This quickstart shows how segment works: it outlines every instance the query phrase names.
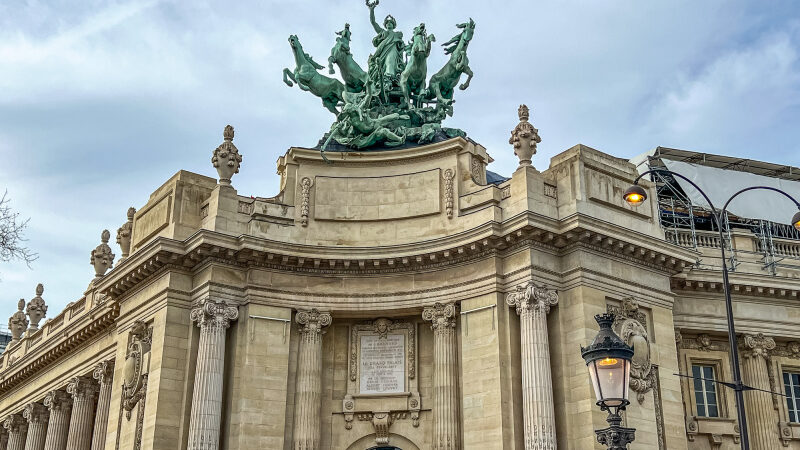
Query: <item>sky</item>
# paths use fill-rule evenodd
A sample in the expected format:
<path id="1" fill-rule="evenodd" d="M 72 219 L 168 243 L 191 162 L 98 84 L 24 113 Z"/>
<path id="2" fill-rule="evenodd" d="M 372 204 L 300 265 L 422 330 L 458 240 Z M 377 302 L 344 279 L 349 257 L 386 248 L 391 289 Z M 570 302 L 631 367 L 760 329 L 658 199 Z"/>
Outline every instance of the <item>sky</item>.
<path id="1" fill-rule="evenodd" d="M 210 160 L 227 123 L 236 127 L 235 143 L 244 157 L 241 172 L 232 179 L 240 195 L 271 197 L 279 191 L 274 161 L 291 146 L 314 146 L 334 118 L 312 94 L 284 85 L 281 71 L 295 66 L 287 36 L 297 34 L 305 50 L 321 62 L 326 61 L 338 30 L 348 21 L 352 32 L 352 53 L 363 68 L 372 47 L 368 10 L 362 0 L 161 1 L 1 1 L 0 6 L 0 189 L 5 189 L 22 218 L 30 218 L 26 244 L 40 256 L 29 268 L 19 263 L 0 263 L 0 318 L 10 317 L 19 298 L 32 299 L 37 283 L 44 283 L 49 318 L 80 298 L 94 274 L 88 260 L 104 229 L 112 230 L 112 250 L 120 256 L 113 239 L 130 206 L 141 207 L 158 186 L 180 169 L 217 177 Z M 484 145 L 495 160 L 489 169 L 508 176 L 518 165 L 507 137 L 518 121 L 517 105 L 526 103 L 542 139 L 533 165 L 546 170 L 550 158 L 578 142 L 627 159 L 660 145 L 800 166 L 800 4 L 794 1 L 572 1 L 382 0 L 376 10 L 379 21 L 390 12 L 407 39 L 420 21 L 438 38 L 428 63 L 430 75 L 447 60 L 439 45 L 457 33 L 455 25 L 471 18 L 478 24 L 468 54 L 475 76 L 468 91 L 456 91 L 455 115 L 443 125 L 464 129 L 470 137 Z"/>

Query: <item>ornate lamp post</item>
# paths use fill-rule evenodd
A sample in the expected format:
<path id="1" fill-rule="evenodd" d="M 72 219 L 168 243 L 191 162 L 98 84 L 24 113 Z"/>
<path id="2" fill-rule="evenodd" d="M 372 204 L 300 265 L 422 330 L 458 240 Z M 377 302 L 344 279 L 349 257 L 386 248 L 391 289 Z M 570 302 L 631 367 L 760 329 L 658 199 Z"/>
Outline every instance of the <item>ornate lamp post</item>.
<path id="1" fill-rule="evenodd" d="M 628 399 L 631 363 L 634 352 L 611 328 L 615 318 L 614 314 L 601 314 L 594 317 L 600 327 L 600 331 L 589 346 L 585 348 L 581 347 L 581 354 L 586 363 L 597 400 L 597 404 L 601 409 L 609 413 L 607 420 L 609 427 L 599 430 L 595 430 L 598 442 L 605 445 L 611 450 L 626 450 L 628 444 L 635 440 L 635 429 L 621 426 L 622 419 L 619 413 L 630 403 Z"/>
<path id="2" fill-rule="evenodd" d="M 725 299 L 730 350 L 730 357 L 734 380 L 732 384 L 724 384 L 734 389 L 737 408 L 737 416 L 739 424 L 741 446 L 742 450 L 749 450 L 750 446 L 745 412 L 743 391 L 753 389 L 743 384 L 741 374 L 729 282 L 729 277 L 724 246 L 723 223 L 724 216 L 731 201 L 742 193 L 753 190 L 768 190 L 777 192 L 785 196 L 794 202 L 799 211 L 794 214 L 790 222 L 794 228 L 800 231 L 800 203 L 790 195 L 779 189 L 766 186 L 753 186 L 742 189 L 732 195 L 725 203 L 721 210 L 717 210 L 710 199 L 700 187 L 684 175 L 665 169 L 651 169 L 639 175 L 634 181 L 633 185 L 623 193 L 623 199 L 632 206 L 642 205 L 647 199 L 647 194 L 645 189 L 638 185 L 639 180 L 645 175 L 652 173 L 664 173 L 683 179 L 695 188 L 703 197 L 709 205 L 718 228 L 722 265 L 723 284 Z"/>

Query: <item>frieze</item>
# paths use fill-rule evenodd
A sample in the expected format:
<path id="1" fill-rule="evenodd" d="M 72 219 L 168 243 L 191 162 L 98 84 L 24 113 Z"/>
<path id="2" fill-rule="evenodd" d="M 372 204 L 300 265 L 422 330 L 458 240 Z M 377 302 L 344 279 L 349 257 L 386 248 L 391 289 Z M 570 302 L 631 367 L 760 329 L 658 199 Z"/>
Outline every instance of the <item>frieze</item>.
<path id="1" fill-rule="evenodd" d="M 679 341 L 680 348 L 696 350 L 708 352 L 713 351 L 729 351 L 730 347 L 727 341 L 718 340 L 705 333 L 702 333 L 693 338 L 689 338 L 680 334 L 679 335 L 680 343 Z"/>

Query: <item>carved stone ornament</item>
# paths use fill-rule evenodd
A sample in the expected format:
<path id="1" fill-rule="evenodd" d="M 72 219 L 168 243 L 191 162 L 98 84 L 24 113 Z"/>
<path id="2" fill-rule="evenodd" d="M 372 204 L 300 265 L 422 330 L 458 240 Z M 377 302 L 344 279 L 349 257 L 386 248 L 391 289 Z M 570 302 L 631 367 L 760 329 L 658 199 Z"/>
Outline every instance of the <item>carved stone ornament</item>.
<path id="1" fill-rule="evenodd" d="M 90 264 L 94 266 L 96 274 L 96 279 L 97 279 L 105 275 L 106 271 L 113 266 L 113 261 L 115 256 L 108 244 L 110 237 L 110 233 L 108 230 L 104 230 L 101 234 L 101 244 L 96 247 L 91 253 Z"/>
<path id="2" fill-rule="evenodd" d="M 776 356 L 786 357 L 796 359 L 800 359 L 800 342 L 795 341 L 791 341 L 783 345 L 778 345 L 772 353 Z"/>
<path id="3" fill-rule="evenodd" d="M 138 319 L 133 325 L 129 334 L 129 343 L 122 371 L 122 406 L 125 411 L 126 417 L 130 421 L 132 411 L 140 400 L 144 397 L 146 390 L 148 373 L 146 365 L 145 356 L 150 350 L 152 335 L 152 330 L 142 321 Z"/>
<path id="4" fill-rule="evenodd" d="M 127 212 L 127 221 L 118 229 L 117 233 L 116 242 L 120 247 L 122 252 L 120 262 L 129 256 L 131 244 L 133 223 L 133 219 L 136 212 L 136 208 L 130 207 Z"/>
<path id="5" fill-rule="evenodd" d="M 231 179 L 233 174 L 238 173 L 242 161 L 242 157 L 235 146 L 232 142 L 234 135 L 234 129 L 231 125 L 227 125 L 224 130 L 223 134 L 224 140 L 214 151 L 211 161 L 214 166 L 217 170 L 219 178 L 219 185 L 231 186 Z"/>
<path id="6" fill-rule="evenodd" d="M 510 306 L 515 307 L 518 314 L 522 315 L 536 310 L 540 310 L 546 314 L 550 311 L 551 307 L 558 303 L 558 296 L 557 291 L 548 289 L 546 286 L 538 284 L 533 281 L 530 281 L 522 285 L 517 285 L 516 290 L 506 295 L 506 303 Z"/>
<path id="7" fill-rule="evenodd" d="M 44 398 L 43 403 L 50 411 L 61 411 L 59 410 L 70 411 L 72 404 L 72 399 L 67 392 L 60 390 L 54 390 L 47 393 Z"/>
<path id="8" fill-rule="evenodd" d="M 532 157 L 536 152 L 537 144 L 541 142 L 541 139 L 536 128 L 532 124 L 528 122 L 529 118 L 529 109 L 525 104 L 519 106 L 518 113 L 520 121 L 511 133 L 509 144 L 513 145 L 515 155 L 519 157 L 520 162 L 519 167 L 532 166 Z"/>
<path id="9" fill-rule="evenodd" d="M 201 302 L 199 306 L 193 309 L 190 313 L 190 319 L 202 328 L 207 327 L 229 328 L 230 322 L 238 319 L 238 307 L 235 305 L 230 305 L 221 299 L 207 298 Z"/>
<path id="10" fill-rule="evenodd" d="M 372 422 L 376 436 L 375 441 L 376 445 L 385 445 L 389 444 L 389 429 L 393 422 L 393 416 L 388 412 L 374 412 L 373 415 Z"/>
<path id="11" fill-rule="evenodd" d="M 88 399 L 95 400 L 98 393 L 98 385 L 90 378 L 82 376 L 76 376 L 71 379 L 67 385 L 66 390 L 74 399 Z"/>
<path id="12" fill-rule="evenodd" d="M 29 423 L 37 423 L 46 424 L 48 420 L 49 416 L 49 410 L 42 403 L 32 402 L 25 406 L 22 415 Z"/>
<path id="13" fill-rule="evenodd" d="M 652 365 L 650 355 L 650 345 L 647 331 L 645 327 L 646 323 L 646 315 L 639 310 L 638 302 L 632 296 L 622 300 L 622 307 L 617 307 L 613 305 L 607 305 L 608 312 L 615 314 L 615 322 L 612 327 L 622 340 L 634 350 L 634 354 L 631 360 L 630 383 L 630 388 L 637 393 L 637 400 L 641 405 L 645 399 L 645 394 L 653 388 L 654 380 L 651 374 Z"/>
<path id="14" fill-rule="evenodd" d="M 297 312 L 295 319 L 298 324 L 301 325 L 300 332 L 304 334 L 309 333 L 322 333 L 323 329 L 332 323 L 332 318 L 329 312 L 321 312 L 315 308 L 308 310 L 301 310 Z"/>
<path id="15" fill-rule="evenodd" d="M 92 373 L 93 378 L 98 381 L 101 386 L 111 383 L 113 378 L 113 372 L 114 366 L 113 362 L 109 361 L 102 361 L 95 366 Z"/>
<path id="16" fill-rule="evenodd" d="M 18 303 L 18 309 L 10 318 L 8 324 L 12 338 L 9 343 L 9 347 L 15 345 L 19 342 L 21 338 L 28 326 L 28 321 L 24 312 L 23 311 L 25 307 L 25 299 L 20 299 Z"/>
<path id="17" fill-rule="evenodd" d="M 301 181 L 301 206 L 300 210 L 301 214 L 301 225 L 305 228 L 308 224 L 308 220 L 310 208 L 310 189 L 313 185 L 313 180 L 308 177 L 304 177 Z"/>
<path id="18" fill-rule="evenodd" d="M 776 348 L 776 344 L 773 338 L 764 336 L 761 332 L 754 335 L 744 335 L 741 341 L 745 350 L 744 355 L 746 357 L 753 357 L 760 356 L 766 359 L 769 357 L 770 352 Z"/>
<path id="19" fill-rule="evenodd" d="M 3 422 L 3 427 L 10 433 L 24 433 L 27 429 L 27 423 L 21 414 L 13 414 L 8 416 L 7 416 Z"/>
<path id="20" fill-rule="evenodd" d="M 454 180 L 455 174 L 453 170 L 448 168 L 444 171 L 443 176 L 445 188 L 444 191 L 444 198 L 446 213 L 448 218 L 452 218 L 454 209 Z"/>
<path id="21" fill-rule="evenodd" d="M 473 180 L 476 184 L 482 185 L 486 185 L 485 169 L 483 163 L 477 158 L 473 156 L 471 159 L 471 165 L 470 170 L 471 176 Z"/>
<path id="22" fill-rule="evenodd" d="M 424 308 L 422 315 L 423 319 L 431 322 L 431 328 L 436 332 L 448 332 L 456 327 L 456 305 L 453 303 L 442 304 L 437 302 L 432 306 Z"/>
<path id="23" fill-rule="evenodd" d="M 44 289 L 41 283 L 36 286 L 36 296 L 28 302 L 26 310 L 27 315 L 30 320 L 30 325 L 28 329 L 28 335 L 38 330 L 41 319 L 45 317 L 48 309 L 45 302 L 41 296 Z"/>

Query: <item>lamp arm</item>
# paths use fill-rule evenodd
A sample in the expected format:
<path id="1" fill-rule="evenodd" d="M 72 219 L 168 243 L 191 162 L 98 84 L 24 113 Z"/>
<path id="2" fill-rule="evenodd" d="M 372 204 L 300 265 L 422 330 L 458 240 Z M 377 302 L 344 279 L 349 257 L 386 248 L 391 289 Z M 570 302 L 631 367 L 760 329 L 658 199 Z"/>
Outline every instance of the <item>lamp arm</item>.
<path id="1" fill-rule="evenodd" d="M 777 188 L 766 186 L 752 186 L 742 189 L 735 193 L 727 200 L 722 209 L 722 213 L 726 212 L 728 206 L 732 200 L 741 194 L 748 191 L 760 189 L 774 191 L 782 194 L 793 202 L 794 202 L 798 209 L 800 209 L 800 203 L 793 197 L 789 194 L 782 190 Z"/>
<path id="2" fill-rule="evenodd" d="M 638 185 L 639 180 L 645 175 L 652 173 L 666 173 L 680 178 L 684 180 L 694 187 L 703 197 L 707 202 L 712 210 L 714 218 L 717 223 L 718 229 L 722 229 L 721 217 L 713 203 L 704 191 L 694 182 L 682 174 L 665 169 L 651 169 L 642 173 L 634 180 L 633 184 Z"/>

